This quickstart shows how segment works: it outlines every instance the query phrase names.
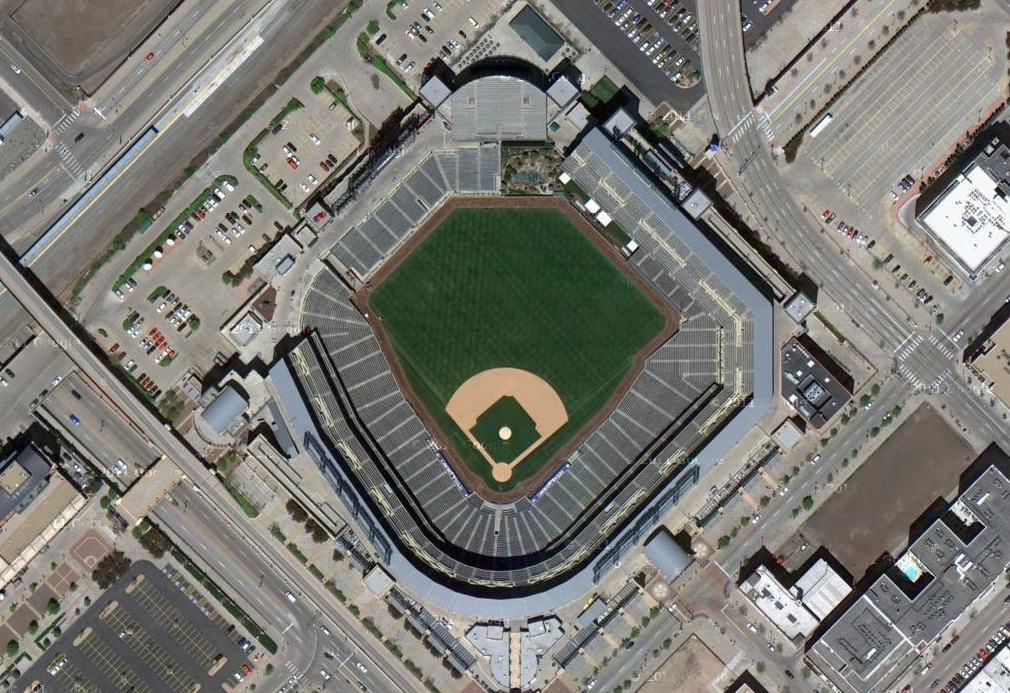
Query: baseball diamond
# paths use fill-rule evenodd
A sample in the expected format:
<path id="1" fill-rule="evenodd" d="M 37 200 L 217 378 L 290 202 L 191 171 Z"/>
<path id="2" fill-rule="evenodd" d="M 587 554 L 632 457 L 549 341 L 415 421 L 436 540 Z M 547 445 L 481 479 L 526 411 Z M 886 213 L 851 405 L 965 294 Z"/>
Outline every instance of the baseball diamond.
<path id="1" fill-rule="evenodd" d="M 507 491 L 545 466 L 606 404 L 631 369 L 637 354 L 670 326 L 667 313 L 634 284 L 566 215 L 556 208 L 457 208 L 372 289 L 368 303 L 389 339 L 414 394 L 435 421 L 455 455 L 494 492 Z M 455 393 L 472 377 L 493 369 L 518 369 L 544 382 L 547 391 L 556 392 L 563 418 L 547 426 L 536 440 L 528 440 L 526 422 L 516 415 L 508 442 L 498 439 L 499 429 L 507 423 L 501 415 L 525 410 L 540 431 L 540 418 L 520 396 L 514 406 L 501 403 L 501 396 L 516 394 L 506 388 L 499 392 L 491 380 L 484 383 L 487 394 L 477 413 L 492 407 L 493 429 L 459 418 L 449 406 Z"/>

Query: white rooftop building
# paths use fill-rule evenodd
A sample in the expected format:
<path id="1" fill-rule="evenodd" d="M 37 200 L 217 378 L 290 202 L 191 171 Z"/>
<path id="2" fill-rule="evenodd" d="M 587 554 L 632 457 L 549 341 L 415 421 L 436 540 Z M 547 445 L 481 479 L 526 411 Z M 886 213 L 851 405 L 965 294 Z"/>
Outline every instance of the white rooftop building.
<path id="1" fill-rule="evenodd" d="M 978 163 L 974 163 L 945 190 L 920 217 L 920 221 L 926 228 L 944 247 L 949 254 L 973 276 L 981 267 L 996 254 L 1010 235 L 1010 203 L 993 176 L 981 167 Z"/>
<path id="2" fill-rule="evenodd" d="M 799 636 L 805 638 L 810 635 L 819 624 L 819 620 L 792 594 L 778 581 L 766 567 L 762 565 L 742 584 L 741 589 L 756 606 L 788 639 L 792 640 Z"/>

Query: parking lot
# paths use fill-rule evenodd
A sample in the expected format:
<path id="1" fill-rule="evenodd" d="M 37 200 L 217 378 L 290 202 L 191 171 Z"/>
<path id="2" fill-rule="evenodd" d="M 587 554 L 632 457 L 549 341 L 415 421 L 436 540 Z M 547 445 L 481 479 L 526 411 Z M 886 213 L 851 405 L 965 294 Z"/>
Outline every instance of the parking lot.
<path id="1" fill-rule="evenodd" d="M 700 30 L 693 2 L 690 9 L 680 0 L 637 0 L 628 3 L 622 0 L 598 0 L 597 6 L 627 38 L 629 51 L 636 49 L 679 88 L 686 88 L 696 85 L 700 79 L 700 59 L 698 55 L 700 44 Z"/>
<path id="2" fill-rule="evenodd" d="M 658 0 L 650 7 L 647 0 L 601 0 L 595 8 L 589 8 L 583 0 L 556 0 L 555 5 L 596 47 L 614 66 L 630 79 L 646 99 L 657 105 L 664 101 L 684 113 L 705 93 L 700 78 L 701 59 L 698 55 L 700 36 L 697 24 L 696 2 L 692 0 Z M 660 69 L 653 61 L 663 50 L 668 61 Z M 660 46 L 649 57 L 645 54 L 657 40 Z M 646 51 L 639 50 L 642 42 L 650 44 Z M 698 71 L 696 80 L 683 82 Z M 670 78 L 679 72 L 682 76 L 675 81 Z M 685 61 L 678 67 L 674 64 L 681 58 Z"/>
<path id="3" fill-rule="evenodd" d="M 991 103 L 1003 97 L 1005 51 L 997 34 L 1005 35 L 1005 26 L 984 25 L 973 17 L 952 26 L 946 18 L 926 16 L 916 22 L 832 109 L 833 120 L 815 140 L 808 137 L 801 150 L 855 204 L 865 206 L 886 197 L 891 189 L 901 194 L 898 181 L 908 173 L 919 180 L 925 166 L 943 155 L 957 137 L 978 121 Z M 922 52 L 923 44 L 931 48 Z"/>
<path id="4" fill-rule="evenodd" d="M 142 269 L 133 276 L 136 286 L 124 285 L 121 299 L 109 292 L 93 309 L 86 322 L 104 348 L 154 397 L 169 390 L 188 372 L 202 373 L 211 367 L 218 352 L 229 353 L 234 349 L 217 330 L 247 298 L 248 280 L 242 279 L 244 263 L 293 221 L 290 213 L 279 201 L 267 192 L 244 168 L 234 173 L 232 191 L 218 179 L 211 179 L 209 188 L 221 190 L 221 199 L 200 209 L 198 214 L 187 216 L 182 229 L 176 228 L 172 245 L 165 244 L 148 271 Z M 174 224 L 177 218 L 162 218 L 148 233 L 160 233 L 166 224 Z M 198 183 L 185 189 L 200 190 L 205 183 Z M 223 282 L 226 272 L 235 281 Z"/>
<path id="5" fill-rule="evenodd" d="M 255 166 L 291 204 L 299 206 L 313 193 L 317 186 L 358 150 L 362 140 L 361 123 L 326 89 L 317 94 L 312 92 L 307 84 L 296 96 L 303 106 L 288 113 L 277 125 L 256 142 L 257 155 L 253 160 Z"/>
<path id="6" fill-rule="evenodd" d="M 408 82 L 416 87 L 420 82 L 420 74 L 426 64 L 440 53 L 443 46 L 449 49 L 444 61 L 451 63 L 469 49 L 493 24 L 492 18 L 500 12 L 501 4 L 488 0 L 407 0 L 393 3 L 388 10 L 397 18 L 392 21 L 386 12 L 379 17 L 379 31 L 373 39 L 373 46 L 385 56 L 389 65 L 400 72 Z"/>
<path id="7" fill-rule="evenodd" d="M 56 425 L 77 448 L 88 453 L 93 461 L 109 476 L 118 478 L 126 487 L 157 458 L 145 439 L 124 420 L 105 398 L 93 389 L 75 373 L 61 381 L 45 398 L 39 406 L 37 413 L 44 416 Z"/>
<path id="8" fill-rule="evenodd" d="M 135 564 L 123 579 L 98 599 L 81 617 L 72 632 L 63 635 L 21 679 L 19 690 L 26 691 L 41 684 L 47 692 L 134 690 L 138 693 L 167 691 L 185 693 L 195 690 L 220 690 L 224 683 L 237 684 L 253 671 L 252 655 L 255 647 L 239 645 L 239 635 L 205 598 L 173 568 L 166 568 L 163 573 L 148 561 Z"/>

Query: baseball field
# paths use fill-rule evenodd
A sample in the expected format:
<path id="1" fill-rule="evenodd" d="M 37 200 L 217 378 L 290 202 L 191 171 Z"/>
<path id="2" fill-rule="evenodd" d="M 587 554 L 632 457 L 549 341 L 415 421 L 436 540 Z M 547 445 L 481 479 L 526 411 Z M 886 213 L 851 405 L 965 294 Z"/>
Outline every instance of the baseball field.
<path id="1" fill-rule="evenodd" d="M 461 459 L 492 491 L 505 492 L 536 473 L 601 410 L 632 368 L 637 354 L 668 327 L 668 318 L 566 214 L 555 208 L 463 208 L 454 210 L 372 290 L 369 302 L 415 395 Z"/>

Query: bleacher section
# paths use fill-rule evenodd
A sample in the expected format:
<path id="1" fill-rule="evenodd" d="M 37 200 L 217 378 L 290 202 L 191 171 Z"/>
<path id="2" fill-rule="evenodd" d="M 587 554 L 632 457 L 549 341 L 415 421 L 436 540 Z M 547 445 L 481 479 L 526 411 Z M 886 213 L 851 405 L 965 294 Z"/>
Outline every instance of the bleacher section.
<path id="1" fill-rule="evenodd" d="M 447 582 L 510 590 L 547 581 L 581 565 L 598 581 L 762 415 L 771 399 L 771 306 L 686 218 L 615 155 L 605 139 L 583 141 L 565 162 L 564 169 L 640 244 L 628 264 L 682 316 L 679 331 L 653 352 L 617 406 L 568 458 L 568 470 L 538 490 L 511 503 L 492 503 L 463 487 L 441 463 L 433 439 L 402 393 L 365 318 L 356 309 L 338 268 L 327 267 L 312 280 L 303 305 L 302 326 L 312 334 L 289 357 L 318 426 L 343 472 L 329 475 L 332 484 L 353 480 L 353 503 L 363 498 L 384 524 L 388 538 Z M 368 277 L 437 200 L 471 182 L 484 185 L 487 162 L 501 160 L 497 147 L 480 147 L 430 154 L 403 182 L 371 215 L 343 238 L 329 259 Z"/>
<path id="2" fill-rule="evenodd" d="M 364 220 L 347 231 L 330 252 L 339 264 L 353 271 L 360 281 L 367 279 L 397 247 L 404 242 L 429 214 L 436 209 L 445 198 L 452 194 L 497 194 L 500 190 L 501 151 L 497 144 L 483 144 L 434 153 L 428 156 L 394 188 L 389 196 L 376 205 Z"/>

